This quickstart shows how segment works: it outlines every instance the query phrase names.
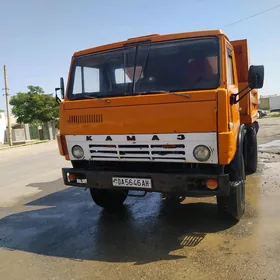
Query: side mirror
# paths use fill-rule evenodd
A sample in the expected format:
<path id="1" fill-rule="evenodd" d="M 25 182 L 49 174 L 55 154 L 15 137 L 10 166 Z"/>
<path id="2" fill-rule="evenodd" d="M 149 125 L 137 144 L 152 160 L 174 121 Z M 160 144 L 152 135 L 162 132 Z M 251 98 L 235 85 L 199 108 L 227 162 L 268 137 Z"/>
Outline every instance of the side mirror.
<path id="1" fill-rule="evenodd" d="M 263 87 L 264 79 L 264 66 L 262 65 L 257 66 L 251 65 L 253 66 L 250 66 L 248 74 L 248 83 L 250 88 L 253 89 L 259 89 Z"/>
<path id="2" fill-rule="evenodd" d="M 60 79 L 60 84 L 61 98 L 64 99 L 65 93 L 64 80 L 62 76 Z"/>

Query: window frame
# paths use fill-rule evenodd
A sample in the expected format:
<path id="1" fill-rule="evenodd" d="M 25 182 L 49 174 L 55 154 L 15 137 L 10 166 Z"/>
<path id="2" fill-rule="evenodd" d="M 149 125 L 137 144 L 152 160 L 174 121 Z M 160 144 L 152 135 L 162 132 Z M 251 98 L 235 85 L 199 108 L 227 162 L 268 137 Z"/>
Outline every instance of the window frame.
<path id="1" fill-rule="evenodd" d="M 80 69 L 78 73 L 80 81 L 78 82 L 82 83 L 79 85 L 81 89 L 81 93 L 86 93 L 86 86 L 85 82 L 87 79 L 87 69 L 91 69 L 95 71 L 98 71 L 98 77 L 99 82 L 98 87 L 99 85 L 99 90 L 100 92 L 101 78 L 101 74 L 100 76 L 101 69 L 96 67 L 81 66 L 79 65 L 75 67 L 73 83 L 72 95 L 75 96 L 81 94 L 79 93 L 74 93 L 75 86 L 74 88 L 74 86 L 76 83 L 77 69 Z M 88 84 L 87 82 L 87 86 L 88 88 Z M 99 92 L 97 91 L 96 91 L 97 93 Z"/>
<path id="2" fill-rule="evenodd" d="M 233 49 L 234 48 L 230 47 L 229 43 L 226 43 L 226 77 L 227 85 L 234 86 L 236 85 L 236 81 L 234 65 L 233 53 Z M 231 69 L 231 73 L 232 75 L 231 80 L 232 78 L 232 83 L 229 83 L 228 74 L 229 66 Z M 230 63 L 231 65 L 228 64 Z"/>

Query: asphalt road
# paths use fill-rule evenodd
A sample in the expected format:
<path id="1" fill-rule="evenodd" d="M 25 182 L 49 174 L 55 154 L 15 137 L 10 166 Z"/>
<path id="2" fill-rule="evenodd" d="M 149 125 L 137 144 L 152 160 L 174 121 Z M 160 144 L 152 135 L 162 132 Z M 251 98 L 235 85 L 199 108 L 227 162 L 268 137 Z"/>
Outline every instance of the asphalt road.
<path id="1" fill-rule="evenodd" d="M 60 167 L 70 165 L 59 155 L 55 142 L 0 151 L 0 172 L 1 176 L 0 193 L 0 279 L 10 280 L 25 279 L 33 280 L 58 279 L 220 279 L 279 279 L 280 264 L 280 182 L 279 178 L 280 158 L 277 144 L 267 145 L 261 149 L 259 169 L 256 174 L 247 177 L 246 198 L 246 212 L 240 223 L 234 224 L 222 220 L 217 216 L 215 199 L 186 199 L 180 206 L 166 206 L 158 194 L 150 194 L 143 198 L 128 198 L 124 211 L 117 214 L 110 214 L 103 211 L 93 203 L 88 192 L 82 189 L 65 187 L 61 179 Z M 260 125 L 259 143 L 263 144 L 277 139 L 280 126 L 280 119 L 263 120 Z"/>

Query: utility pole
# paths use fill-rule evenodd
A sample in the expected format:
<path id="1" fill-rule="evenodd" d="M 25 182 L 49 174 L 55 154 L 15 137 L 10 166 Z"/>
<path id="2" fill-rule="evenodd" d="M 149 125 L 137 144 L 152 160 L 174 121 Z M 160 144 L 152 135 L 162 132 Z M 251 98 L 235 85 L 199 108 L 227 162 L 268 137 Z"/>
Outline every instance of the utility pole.
<path id="1" fill-rule="evenodd" d="M 8 95 L 9 97 L 8 90 L 8 82 L 7 78 L 6 65 L 4 65 L 4 75 L 5 89 L 6 105 L 7 118 L 8 128 L 8 132 L 7 134 L 9 146 L 12 146 L 12 133 L 11 128 L 10 115 L 10 111 L 9 100 Z"/>

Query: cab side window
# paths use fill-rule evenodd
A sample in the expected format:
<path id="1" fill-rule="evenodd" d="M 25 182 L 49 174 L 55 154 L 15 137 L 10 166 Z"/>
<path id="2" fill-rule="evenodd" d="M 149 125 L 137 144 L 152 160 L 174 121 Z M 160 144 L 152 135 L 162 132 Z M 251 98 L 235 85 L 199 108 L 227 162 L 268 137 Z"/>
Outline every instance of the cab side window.
<path id="1" fill-rule="evenodd" d="M 227 76 L 227 81 L 228 85 L 234 85 L 235 83 L 233 67 L 232 51 L 228 46 L 227 49 L 227 56 L 226 60 Z"/>

